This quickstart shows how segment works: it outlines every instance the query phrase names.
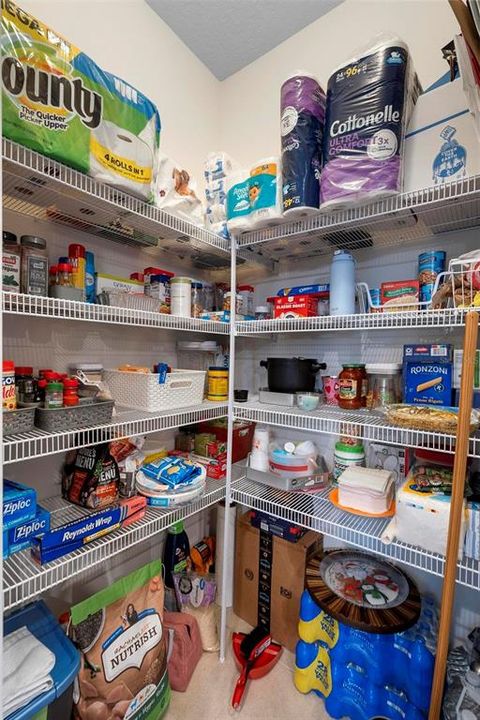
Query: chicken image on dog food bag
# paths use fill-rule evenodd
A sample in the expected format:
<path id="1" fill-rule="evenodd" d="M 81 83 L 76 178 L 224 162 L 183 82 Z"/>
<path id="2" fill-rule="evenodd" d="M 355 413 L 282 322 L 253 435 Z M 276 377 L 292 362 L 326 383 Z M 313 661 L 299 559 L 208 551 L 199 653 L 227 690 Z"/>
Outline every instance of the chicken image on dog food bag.
<path id="1" fill-rule="evenodd" d="M 2 1 L 2 104 L 3 136 L 92 176 L 97 179 L 148 200 L 153 199 L 154 171 L 160 137 L 160 118 L 156 106 L 138 90 L 116 76 L 102 70 L 93 60 L 63 37 L 9 0 Z"/>
<path id="2" fill-rule="evenodd" d="M 167 672 L 167 648 L 163 625 L 164 587 L 162 577 L 162 562 L 153 561 L 71 608 L 71 635 L 82 655 L 82 662 L 74 693 L 74 720 L 160 720 L 168 707 L 170 699 L 170 689 Z"/>

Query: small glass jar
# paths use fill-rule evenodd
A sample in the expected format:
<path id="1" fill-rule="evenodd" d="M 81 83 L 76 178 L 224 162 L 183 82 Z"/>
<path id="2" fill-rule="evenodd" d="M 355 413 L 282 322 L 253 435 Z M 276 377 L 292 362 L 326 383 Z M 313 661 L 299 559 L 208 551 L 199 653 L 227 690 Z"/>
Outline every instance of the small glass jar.
<path id="1" fill-rule="evenodd" d="M 59 408 L 63 407 L 63 383 L 55 381 L 52 381 L 47 384 L 45 391 L 45 408 L 48 409 Z"/>
<path id="2" fill-rule="evenodd" d="M 72 268 L 71 264 L 67 263 L 61 263 L 57 265 L 57 285 L 65 287 L 73 287 L 73 283 Z"/>
<path id="3" fill-rule="evenodd" d="M 233 293 L 229 291 L 225 293 L 224 300 L 223 309 L 226 311 L 232 311 L 233 302 L 235 302 L 235 313 L 239 315 L 242 305 L 242 296 L 238 293 Z"/>
<path id="4" fill-rule="evenodd" d="M 212 312 L 214 310 L 215 296 L 215 292 L 214 285 L 210 283 L 205 283 L 204 281 L 203 285 L 204 301 L 204 311 L 208 312 Z"/>
<path id="5" fill-rule="evenodd" d="M 353 410 L 362 408 L 362 385 L 364 377 L 364 373 L 362 370 L 362 365 L 356 364 L 344 364 L 339 375 L 339 407 L 346 409 L 351 409 Z"/>
<path id="6" fill-rule="evenodd" d="M 255 319 L 258 320 L 266 320 L 271 318 L 271 317 L 268 306 L 257 306 L 255 309 Z"/>
<path id="7" fill-rule="evenodd" d="M 79 385 L 77 378 L 66 378 L 63 382 L 63 405 L 67 407 L 78 405 L 79 403 L 78 389 Z"/>
<path id="8" fill-rule="evenodd" d="M 240 285 L 236 288 L 238 293 L 237 297 L 240 296 L 240 306 L 238 311 L 240 315 L 253 317 L 254 313 L 254 308 L 253 302 L 254 294 L 254 287 L 249 285 Z"/>
<path id="9" fill-rule="evenodd" d="M 15 369 L 15 382 L 18 402 L 27 405 L 35 403 L 36 391 L 36 383 L 33 377 L 33 367 L 29 366 L 17 366 Z"/>
<path id="10" fill-rule="evenodd" d="M 204 296 L 203 287 L 201 283 L 197 282 L 191 282 L 191 309 L 192 317 L 196 318 L 200 317 L 204 310 Z"/>
<path id="11" fill-rule="evenodd" d="M 2 258 L 2 289 L 7 292 L 14 293 L 20 293 L 20 287 L 21 249 L 17 242 L 17 236 L 11 232 L 3 231 L 2 235 L 3 239 Z"/>
<path id="12" fill-rule="evenodd" d="M 29 235 L 25 235 L 21 237 L 20 243 L 22 248 L 21 271 L 21 293 L 43 296 L 48 296 L 49 275 L 48 268 L 48 253 L 46 247 L 46 241 L 40 237 Z"/>

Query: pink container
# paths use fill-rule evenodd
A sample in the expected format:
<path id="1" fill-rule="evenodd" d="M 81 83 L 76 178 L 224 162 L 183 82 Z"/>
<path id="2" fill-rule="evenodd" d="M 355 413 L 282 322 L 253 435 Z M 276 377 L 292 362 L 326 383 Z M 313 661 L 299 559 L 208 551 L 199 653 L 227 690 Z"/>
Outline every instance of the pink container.
<path id="1" fill-rule="evenodd" d="M 326 404 L 331 405 L 339 405 L 339 383 L 338 376 L 322 376 L 324 399 Z"/>

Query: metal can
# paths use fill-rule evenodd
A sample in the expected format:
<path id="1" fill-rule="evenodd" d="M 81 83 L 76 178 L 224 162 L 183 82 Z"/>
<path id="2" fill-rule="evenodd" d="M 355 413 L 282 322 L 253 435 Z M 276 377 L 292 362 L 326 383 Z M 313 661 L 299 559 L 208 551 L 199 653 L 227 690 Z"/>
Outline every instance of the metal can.
<path id="1" fill-rule="evenodd" d="M 433 290 L 437 276 L 441 273 L 445 271 L 446 263 L 446 251 L 433 250 L 421 253 L 418 258 L 418 277 L 420 288 L 419 296 L 420 302 L 430 302 L 433 294 Z"/>
<path id="2" fill-rule="evenodd" d="M 208 372 L 208 389 L 207 400 L 214 401 L 224 402 L 228 401 L 228 381 L 229 371 L 222 367 L 210 366 Z"/>

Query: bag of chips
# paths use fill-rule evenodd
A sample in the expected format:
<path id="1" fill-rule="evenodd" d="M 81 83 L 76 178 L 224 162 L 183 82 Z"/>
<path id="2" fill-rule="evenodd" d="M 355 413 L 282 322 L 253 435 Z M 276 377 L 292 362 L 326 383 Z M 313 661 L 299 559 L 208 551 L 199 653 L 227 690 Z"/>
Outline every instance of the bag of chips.
<path id="1" fill-rule="evenodd" d="M 162 565 L 160 561 L 154 561 L 118 581 L 71 609 L 70 635 L 82 653 L 82 663 L 74 691 L 74 719 L 82 720 L 160 720 L 169 705 L 170 689 L 167 672 L 166 643 L 163 626 L 164 585 L 162 579 Z"/>

